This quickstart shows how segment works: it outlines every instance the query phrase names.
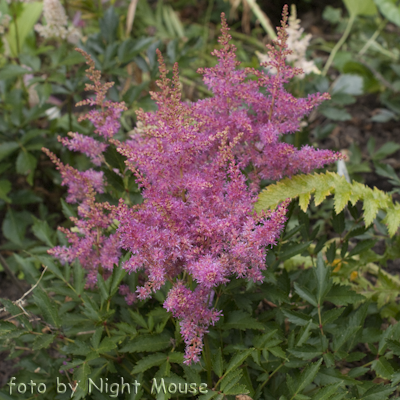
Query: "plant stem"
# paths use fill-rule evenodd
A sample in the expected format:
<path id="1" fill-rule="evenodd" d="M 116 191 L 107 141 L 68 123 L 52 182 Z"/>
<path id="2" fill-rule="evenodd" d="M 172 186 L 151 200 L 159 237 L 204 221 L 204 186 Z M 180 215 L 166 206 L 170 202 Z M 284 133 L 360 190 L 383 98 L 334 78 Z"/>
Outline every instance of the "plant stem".
<path id="1" fill-rule="evenodd" d="M 322 76 L 326 76 L 327 73 L 337 53 L 348 37 L 350 33 L 353 24 L 355 20 L 356 15 L 355 14 L 351 14 L 345 30 L 342 36 L 332 50 L 322 72 Z"/>
<path id="2" fill-rule="evenodd" d="M 207 383 L 209 388 L 213 387 L 212 386 L 212 372 L 211 355 L 208 336 L 207 333 L 204 337 L 204 355 L 206 364 L 207 372 Z"/>
<path id="3" fill-rule="evenodd" d="M 359 52 L 357 56 L 362 57 L 363 55 L 368 49 L 375 40 L 387 23 L 387 19 L 383 19 L 378 27 L 374 33 Z"/>
<path id="4" fill-rule="evenodd" d="M 282 363 L 269 375 L 268 379 L 265 380 L 260 387 L 261 390 L 265 385 L 265 384 L 269 382 L 269 381 L 279 370 L 284 364 L 284 362 Z"/>
<path id="5" fill-rule="evenodd" d="M 18 28 L 17 17 L 15 9 L 15 3 L 17 2 L 14 2 L 13 5 L 13 9 L 12 14 L 13 12 L 13 17 L 15 28 L 16 43 L 17 49 L 17 60 L 20 53 L 20 45 Z"/>

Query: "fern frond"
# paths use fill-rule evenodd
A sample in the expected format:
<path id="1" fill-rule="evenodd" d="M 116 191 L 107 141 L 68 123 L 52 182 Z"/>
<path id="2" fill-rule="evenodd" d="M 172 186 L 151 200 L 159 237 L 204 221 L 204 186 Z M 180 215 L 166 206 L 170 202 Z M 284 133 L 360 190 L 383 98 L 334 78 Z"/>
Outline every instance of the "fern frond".
<path id="1" fill-rule="evenodd" d="M 348 183 L 344 177 L 331 172 L 317 174 L 304 174 L 295 176 L 291 178 L 286 178 L 274 184 L 269 186 L 260 193 L 259 198 L 255 206 L 256 211 L 274 208 L 281 202 L 288 198 L 293 199 L 299 197 L 299 203 L 302 210 L 306 212 L 312 195 L 314 195 L 315 204 L 318 205 L 329 195 L 334 195 L 334 207 L 336 213 L 340 213 L 345 207 L 350 200 L 353 205 L 362 200 L 364 213 L 363 218 L 367 227 L 372 223 L 380 209 L 386 212 L 386 216 L 382 221 L 387 225 L 389 234 L 391 237 L 396 233 L 400 223 L 400 204 L 397 202 L 394 204 L 390 195 L 376 188 L 372 189 L 358 182 Z"/>

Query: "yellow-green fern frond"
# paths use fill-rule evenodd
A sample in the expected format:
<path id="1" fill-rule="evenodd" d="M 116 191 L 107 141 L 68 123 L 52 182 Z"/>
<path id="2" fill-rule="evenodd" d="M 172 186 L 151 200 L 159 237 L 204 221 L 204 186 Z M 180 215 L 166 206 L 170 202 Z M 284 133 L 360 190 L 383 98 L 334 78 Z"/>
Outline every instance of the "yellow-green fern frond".
<path id="1" fill-rule="evenodd" d="M 386 216 L 383 221 L 388 227 L 389 236 L 393 236 L 396 232 L 400 224 L 400 204 L 397 202 L 394 204 L 390 195 L 376 188 L 372 189 L 358 182 L 348 183 L 343 176 L 330 172 L 318 174 L 298 175 L 291 178 L 286 178 L 274 184 L 269 186 L 260 193 L 258 202 L 255 205 L 255 211 L 274 208 L 277 204 L 288 198 L 293 199 L 299 197 L 299 203 L 302 210 L 306 212 L 312 195 L 314 195 L 315 204 L 318 205 L 329 195 L 334 195 L 334 204 L 335 212 L 338 213 L 342 211 L 349 201 L 354 205 L 358 201 L 362 201 L 364 213 L 363 217 L 367 227 L 372 223 L 380 209 L 386 212 Z"/>

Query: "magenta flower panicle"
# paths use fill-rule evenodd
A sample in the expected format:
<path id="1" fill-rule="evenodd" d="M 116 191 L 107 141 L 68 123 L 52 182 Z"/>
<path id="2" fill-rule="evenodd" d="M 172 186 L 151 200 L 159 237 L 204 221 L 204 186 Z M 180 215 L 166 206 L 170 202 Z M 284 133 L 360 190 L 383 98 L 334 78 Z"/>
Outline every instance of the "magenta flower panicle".
<path id="1" fill-rule="evenodd" d="M 133 294 L 125 284 L 119 288 L 129 305 L 137 299 L 148 298 L 168 281 L 173 283 L 163 306 L 180 320 L 181 332 L 186 345 L 185 363 L 198 362 L 203 346 L 203 337 L 223 313 L 212 306 L 216 288 L 235 278 L 243 278 L 262 283 L 268 248 L 277 242 L 286 221 L 287 202 L 282 203 L 275 211 L 256 213 L 252 207 L 257 200 L 260 179 L 277 179 L 321 167 L 341 157 L 338 153 L 306 146 L 299 150 L 280 141 L 280 135 L 298 131 L 301 119 L 328 96 L 317 94 L 298 100 L 285 90 L 284 84 L 301 70 L 286 65 L 285 58 L 288 54 L 286 29 L 287 11 L 285 7 L 277 40 L 270 47 L 270 66 L 276 69 L 276 74 L 249 68 L 240 70 L 223 13 L 220 43 L 222 48 L 211 53 L 219 60 L 215 67 L 199 70 L 213 97 L 192 103 L 182 102 L 177 63 L 170 80 L 162 56 L 158 50 L 160 78 L 157 82 L 160 91 L 150 93 L 158 108 L 156 112 L 137 111 L 139 130 L 123 142 L 112 138 L 119 129 L 119 120 L 125 105 L 104 100 L 112 83 L 100 84 L 100 75 L 89 56 L 81 50 L 89 66 L 87 75 L 94 84 L 85 89 L 95 91 L 97 97 L 78 103 L 100 107 L 89 111 L 82 119 L 88 119 L 95 125 L 95 131 L 125 156 L 127 167 L 135 176 L 144 200 L 142 204 L 132 206 L 120 199 L 118 207 L 96 202 L 94 194 L 103 192 L 101 172 L 90 170 L 83 173 L 61 164 L 55 156 L 46 151 L 59 168 L 64 184 L 68 186 L 68 201 L 80 201 L 79 218 L 73 219 L 75 230 L 63 230 L 71 246 L 54 248 L 49 252 L 64 262 L 78 259 L 88 271 L 87 286 L 94 287 L 98 273 L 110 274 L 124 249 L 132 255 L 122 266 L 129 272 L 143 271 L 148 279 Z M 60 139 L 69 149 L 82 151 L 97 165 L 101 164 L 103 147 L 92 139 L 73 133 L 73 139 Z M 253 172 L 247 176 L 243 172 L 246 167 L 252 167 Z M 116 219 L 119 225 L 114 232 Z"/>

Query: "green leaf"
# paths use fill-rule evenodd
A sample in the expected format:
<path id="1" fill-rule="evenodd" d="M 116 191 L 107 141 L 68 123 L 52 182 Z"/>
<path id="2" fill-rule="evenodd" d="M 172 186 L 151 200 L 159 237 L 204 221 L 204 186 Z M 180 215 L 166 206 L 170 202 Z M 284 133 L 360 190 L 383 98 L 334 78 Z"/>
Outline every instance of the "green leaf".
<path id="1" fill-rule="evenodd" d="M 337 306 L 345 306 L 349 304 L 352 304 L 365 299 L 363 296 L 353 291 L 352 287 L 347 286 L 337 285 L 333 285 L 331 289 L 325 299 L 327 301 L 331 302 Z"/>
<path id="2" fill-rule="evenodd" d="M 339 234 L 343 233 L 343 232 L 345 228 L 345 222 L 344 213 L 343 211 L 338 214 L 334 213 L 334 214 L 332 218 L 332 225 L 334 229 L 335 232 Z"/>
<path id="3" fill-rule="evenodd" d="M 76 371 L 74 374 L 74 379 L 78 382 L 79 382 L 78 388 L 80 388 L 85 393 L 87 392 L 88 382 L 88 376 L 91 372 L 91 369 L 88 363 L 89 362 L 84 361 Z"/>
<path id="4" fill-rule="evenodd" d="M 319 253 L 317 257 L 317 267 L 313 269 L 314 275 L 316 279 L 317 285 L 317 300 L 318 304 L 322 304 L 323 301 L 326 295 L 332 287 L 332 282 L 330 278 L 329 279 L 330 272 L 329 268 L 325 264 L 323 258 L 322 253 Z"/>
<path id="5" fill-rule="evenodd" d="M 295 282 L 294 283 L 294 287 L 297 294 L 304 300 L 311 304 L 315 307 L 318 307 L 318 304 L 315 295 L 314 295 L 305 287 L 301 286 Z"/>
<path id="6" fill-rule="evenodd" d="M 388 339 L 386 341 L 389 348 L 390 349 L 392 350 L 394 354 L 400 357 L 400 342 L 396 340 Z"/>
<path id="7" fill-rule="evenodd" d="M 151 335 L 144 334 L 135 338 L 130 342 L 125 345 L 119 352 L 127 352 L 131 353 L 138 352 L 152 352 L 164 350 L 172 345 L 171 340 L 171 336 L 165 332 L 164 333 Z"/>
<path id="8" fill-rule="evenodd" d="M 36 304 L 40 309 L 46 322 L 47 322 L 53 326 L 58 328 L 61 326 L 61 322 L 60 318 L 58 314 L 58 310 L 54 303 L 49 299 L 48 295 L 44 292 L 42 288 L 37 288 L 34 292 L 33 296 Z"/>
<path id="9" fill-rule="evenodd" d="M 390 394 L 394 392 L 397 389 L 382 385 L 376 385 L 374 386 L 373 386 L 362 395 L 361 400 L 387 400 Z"/>
<path id="10" fill-rule="evenodd" d="M 289 321 L 290 322 L 298 326 L 306 326 L 309 324 L 310 316 L 306 314 L 299 312 L 291 310 L 282 309 L 282 312 Z M 312 328 L 316 328 L 318 326 L 314 323 L 312 323 Z"/>
<path id="11" fill-rule="evenodd" d="M 334 337 L 332 345 L 332 350 L 336 352 L 350 339 L 352 339 L 361 328 L 361 326 L 357 326 L 353 327 L 348 327 L 348 328 L 337 333 Z"/>
<path id="12" fill-rule="evenodd" d="M 6 321 L 0 321 L 0 335 L 7 333 L 8 333 L 17 329 L 17 328 L 13 323 Z"/>
<path id="13" fill-rule="evenodd" d="M 351 95 L 359 95 L 363 94 L 363 79 L 361 76 L 353 74 L 341 74 L 335 82 L 332 88 L 332 94 L 339 93 L 343 93 Z M 358 0 L 351 0 L 352 2 Z"/>
<path id="14" fill-rule="evenodd" d="M 372 370 L 374 370 L 378 376 L 379 376 L 385 379 L 391 379 L 392 376 L 394 372 L 393 368 L 387 360 L 387 359 L 383 357 L 379 357 L 379 359 L 373 361 L 371 365 Z"/>
<path id="15" fill-rule="evenodd" d="M 167 355 L 164 353 L 157 353 L 146 356 L 139 361 L 136 364 L 131 373 L 133 374 L 137 374 L 141 372 L 144 372 L 149 369 L 155 366 L 160 366 L 163 362 L 167 360 Z"/>
<path id="16" fill-rule="evenodd" d="M 37 336 L 33 343 L 32 349 L 35 351 L 40 350 L 40 349 L 49 347 L 49 345 L 53 342 L 56 337 L 56 335 L 55 334 L 49 335 L 51 334 L 42 334 L 44 335 Z"/>
<path id="17" fill-rule="evenodd" d="M 225 375 L 227 374 L 238 367 L 243 363 L 245 359 L 251 355 L 252 349 L 248 349 L 244 351 L 236 353 L 231 359 L 228 365 L 226 370 Z"/>
<path id="18" fill-rule="evenodd" d="M 52 238 L 53 236 L 53 232 L 46 221 L 42 221 L 33 216 L 32 216 L 34 223 L 32 227 L 32 230 L 34 234 L 37 238 L 45 243 L 50 247 L 54 247 L 55 245 L 53 242 Z"/>
<path id="19" fill-rule="evenodd" d="M 344 3 L 350 15 L 356 17 L 354 16 L 360 15 L 371 16 L 376 14 L 377 12 L 376 6 L 372 0 L 343 0 Z"/>
<path id="20" fill-rule="evenodd" d="M 230 372 L 225 374 L 221 381 L 220 389 L 224 392 L 230 388 L 237 384 L 242 377 L 243 373 L 242 369 L 235 369 Z"/>
<path id="21" fill-rule="evenodd" d="M 64 199 L 61 199 L 62 211 L 65 217 L 69 219 L 71 217 L 77 217 L 77 215 L 73 207 L 67 203 L 66 203 Z"/>
<path id="22" fill-rule="evenodd" d="M 268 351 L 269 351 L 275 356 L 286 360 L 287 361 L 288 361 L 288 357 L 287 359 L 286 354 L 282 348 L 278 346 L 273 346 L 275 347 L 268 347 Z"/>
<path id="23" fill-rule="evenodd" d="M 243 311 L 239 310 L 240 311 L 234 311 L 228 314 L 227 319 L 223 325 L 222 324 L 222 329 L 238 329 L 242 330 L 253 329 L 264 330 L 265 326 L 252 317 L 247 313 Z"/>
<path id="24" fill-rule="evenodd" d="M 116 348 L 117 346 L 114 341 L 110 338 L 109 337 L 105 337 L 101 342 L 99 346 L 96 350 L 99 353 L 106 353 Z"/>
<path id="25" fill-rule="evenodd" d="M 83 293 L 84 285 L 85 280 L 84 279 L 85 273 L 83 268 L 79 262 L 75 260 L 73 272 L 74 287 L 79 296 Z"/>
<path id="26" fill-rule="evenodd" d="M 28 69 L 18 65 L 7 65 L 1 69 L 0 72 L 0 80 L 4 80 L 17 77 L 31 72 Z M 2 159 L 3 157 L 0 156 Z M 16 146 L 19 147 L 19 145 Z"/>
<path id="27" fill-rule="evenodd" d="M 91 339 L 91 343 L 94 348 L 97 349 L 99 346 L 104 329 L 104 328 L 105 327 L 101 326 L 97 328 Z"/>
<path id="28" fill-rule="evenodd" d="M 372 156 L 373 161 L 378 161 L 383 159 L 399 150 L 400 148 L 400 144 L 398 144 L 394 142 L 387 142 L 381 146 Z"/>
<path id="29" fill-rule="evenodd" d="M 14 211 L 13 209 L 9 208 L 3 221 L 2 227 L 4 236 L 18 246 L 22 246 L 24 238 L 26 227 L 29 223 L 31 219 L 31 215 L 26 211 L 18 212 Z"/>
<path id="30" fill-rule="evenodd" d="M 322 325 L 325 325 L 338 319 L 341 315 L 345 309 L 346 308 L 334 308 L 334 309 L 327 311 L 325 311 L 322 315 Z"/>
<path id="31" fill-rule="evenodd" d="M 323 354 L 323 352 L 318 350 L 314 347 L 309 345 L 305 345 L 298 349 L 288 349 L 288 351 L 296 357 L 305 360 L 310 360 Z"/>
<path id="32" fill-rule="evenodd" d="M 316 363 L 312 364 L 311 364 L 306 368 L 305 369 L 300 376 L 299 380 L 299 384 L 295 392 L 297 394 L 303 391 L 314 379 L 318 372 L 321 365 L 323 359 L 321 358 Z"/>
<path id="33" fill-rule="evenodd" d="M 112 298 L 117 291 L 122 280 L 125 276 L 127 272 L 126 271 L 126 270 L 122 268 L 122 264 L 118 266 L 114 266 L 113 272 L 112 275 L 112 281 L 110 291 L 110 295 Z"/>
<path id="34" fill-rule="evenodd" d="M 145 320 L 141 314 L 137 312 L 133 312 L 133 311 L 129 309 L 129 313 L 132 318 L 136 324 L 144 328 L 148 328 L 147 322 Z"/>
<path id="35" fill-rule="evenodd" d="M 16 165 L 16 172 L 25 175 L 27 175 L 33 171 L 36 167 L 37 163 L 37 159 L 32 154 L 25 151 L 21 150 L 17 158 Z"/>
<path id="36" fill-rule="evenodd" d="M 320 112 L 322 114 L 326 117 L 333 121 L 347 121 L 352 119 L 351 115 L 346 111 L 346 110 L 330 106 L 328 106 L 321 109 Z"/>
<path id="37" fill-rule="evenodd" d="M 19 144 L 16 142 L 4 142 L 0 144 L 0 161 L 2 160 L 17 149 L 19 148 Z"/>
<path id="38" fill-rule="evenodd" d="M 374 2 L 383 16 L 391 22 L 398 26 L 400 26 L 400 5 L 395 1 L 397 0 L 374 0 Z"/>
<path id="39" fill-rule="evenodd" d="M 300 329 L 299 338 L 296 344 L 296 347 L 301 346 L 306 342 L 309 337 L 311 333 L 312 320 L 310 319 L 309 323 L 304 327 Z"/>
<path id="40" fill-rule="evenodd" d="M 223 360 L 222 355 L 221 348 L 218 348 L 218 349 L 215 353 L 212 359 L 212 366 L 213 370 L 218 377 L 221 377 L 223 373 Z"/>
<path id="41" fill-rule="evenodd" d="M 376 244 L 376 240 L 368 239 L 367 240 L 363 240 L 357 243 L 355 247 L 350 251 L 347 257 L 351 257 L 355 255 L 359 254 L 371 248 Z"/>
<path id="42" fill-rule="evenodd" d="M 328 385 L 324 387 L 320 390 L 318 392 L 315 396 L 312 397 L 312 400 L 327 400 L 338 391 L 336 390 L 341 386 L 342 382 L 338 382 L 338 383 L 330 385 Z"/>
<path id="43" fill-rule="evenodd" d="M 291 244 L 283 245 L 281 248 L 281 250 L 278 257 L 280 261 L 284 261 L 293 257 L 298 254 L 300 254 L 307 250 L 312 242 L 313 241 L 307 241 L 309 242 L 305 242 L 296 244 L 289 243 Z"/>
<path id="44" fill-rule="evenodd" d="M 66 347 L 66 351 L 74 355 L 85 356 L 90 353 L 92 352 L 92 351 L 88 344 L 85 343 L 78 339 L 75 339 L 74 343 L 70 344 Z"/>
<path id="45" fill-rule="evenodd" d="M 0 180 L 0 199 L 1 199 L 9 203 L 11 202 L 11 199 L 6 195 L 10 192 L 12 185 L 11 187 L 11 182 L 7 180 Z"/>
<path id="46" fill-rule="evenodd" d="M 327 172 L 323 174 L 296 175 L 290 179 L 286 178 L 281 180 L 275 184 L 270 185 L 260 193 L 258 202 L 253 206 L 257 212 L 262 210 L 275 208 L 281 202 L 289 198 L 293 199 L 302 194 L 310 193 L 315 195 L 315 204 L 318 205 L 330 194 L 334 194 L 335 206 L 335 212 L 338 214 L 343 210 L 349 200 L 354 206 L 359 199 L 364 202 L 363 208 L 365 212 L 363 216 L 365 222 L 367 226 L 371 224 L 376 216 L 379 209 L 391 214 L 390 221 L 388 216 L 382 221 L 388 225 L 390 235 L 392 236 L 398 228 L 400 223 L 400 203 L 394 204 L 390 195 L 375 188 L 373 189 L 357 182 L 348 183 L 344 177 L 331 172 Z M 392 217 L 396 214 L 396 218 Z"/>

